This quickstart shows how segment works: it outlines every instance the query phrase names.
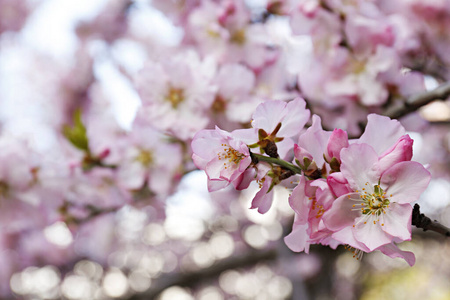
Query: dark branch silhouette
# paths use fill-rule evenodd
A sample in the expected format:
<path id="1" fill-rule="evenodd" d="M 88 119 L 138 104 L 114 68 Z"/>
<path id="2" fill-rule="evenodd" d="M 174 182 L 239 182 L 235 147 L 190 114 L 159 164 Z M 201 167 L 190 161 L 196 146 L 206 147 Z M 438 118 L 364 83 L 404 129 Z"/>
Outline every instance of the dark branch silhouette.
<path id="1" fill-rule="evenodd" d="M 448 237 L 450 236 L 450 229 L 436 221 L 433 221 L 422 213 L 420 213 L 420 206 L 417 204 L 415 204 L 413 209 L 412 218 L 412 225 L 416 226 L 418 228 L 422 228 L 424 232 L 428 230 L 433 231 L 439 233 Z"/>
<path id="2" fill-rule="evenodd" d="M 261 250 L 253 250 L 240 255 L 235 255 L 220 261 L 207 268 L 197 270 L 183 273 L 179 272 L 164 275 L 153 281 L 150 289 L 143 293 L 134 295 L 129 299 L 153 299 L 163 291 L 172 286 L 192 286 L 200 282 L 214 278 L 214 279 L 224 271 L 237 268 L 241 268 L 254 265 L 259 262 L 274 260 L 277 258 L 277 250 L 272 248 L 273 249 Z"/>
<path id="3" fill-rule="evenodd" d="M 433 90 L 420 93 L 414 95 L 410 97 L 406 100 L 402 106 L 398 107 L 397 106 L 388 108 L 383 114 L 393 119 L 397 119 L 417 110 L 421 107 L 432 102 L 436 100 L 446 100 L 450 95 L 450 82 L 446 82 Z"/>

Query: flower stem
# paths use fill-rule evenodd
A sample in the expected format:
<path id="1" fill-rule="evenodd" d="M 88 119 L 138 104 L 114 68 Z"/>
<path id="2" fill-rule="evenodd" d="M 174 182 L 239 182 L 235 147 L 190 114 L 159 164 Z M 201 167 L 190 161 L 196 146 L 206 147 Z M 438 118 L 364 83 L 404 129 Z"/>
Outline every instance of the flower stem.
<path id="1" fill-rule="evenodd" d="M 302 174 L 302 170 L 298 167 L 288 162 L 281 159 L 277 158 L 270 157 L 258 154 L 251 153 L 251 156 L 255 158 L 259 161 L 263 161 L 278 165 L 292 171 L 297 174 Z"/>

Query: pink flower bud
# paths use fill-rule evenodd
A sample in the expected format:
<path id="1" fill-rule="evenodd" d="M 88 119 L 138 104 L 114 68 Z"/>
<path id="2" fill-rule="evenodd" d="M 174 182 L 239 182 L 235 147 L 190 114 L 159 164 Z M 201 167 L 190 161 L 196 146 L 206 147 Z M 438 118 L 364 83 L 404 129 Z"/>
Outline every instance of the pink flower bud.
<path id="1" fill-rule="evenodd" d="M 379 162 L 381 171 L 383 172 L 389 168 L 390 166 L 394 165 L 399 162 L 406 161 L 410 161 L 412 157 L 413 153 L 412 151 L 413 141 L 408 135 L 402 135 L 399 139 L 393 146 L 380 155 Z"/>
<path id="2" fill-rule="evenodd" d="M 304 163 L 308 161 L 310 164 L 314 159 L 310 153 L 305 149 L 296 144 L 294 146 L 294 154 L 295 158 L 300 162 L 299 166 L 306 168 L 308 168 L 308 166 Z"/>
<path id="3" fill-rule="evenodd" d="M 334 156 L 340 163 L 340 152 L 343 148 L 347 148 L 349 144 L 348 141 L 348 137 L 347 132 L 342 130 L 343 129 L 334 129 L 329 139 L 325 156 L 328 162 L 332 162 L 331 161 Z"/>

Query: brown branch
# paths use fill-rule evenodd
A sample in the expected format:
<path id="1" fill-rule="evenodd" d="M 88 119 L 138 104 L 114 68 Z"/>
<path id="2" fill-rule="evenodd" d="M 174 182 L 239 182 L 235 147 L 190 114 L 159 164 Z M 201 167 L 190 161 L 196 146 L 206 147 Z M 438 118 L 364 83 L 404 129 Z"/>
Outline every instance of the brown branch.
<path id="1" fill-rule="evenodd" d="M 418 228 L 422 228 L 424 232 L 425 231 L 429 230 L 434 231 L 443 235 L 450 237 L 450 229 L 436 221 L 432 221 L 431 219 L 420 213 L 420 206 L 417 204 L 415 204 L 413 209 L 412 218 L 412 225 L 416 226 Z"/>
<path id="2" fill-rule="evenodd" d="M 223 272 L 230 269 L 240 268 L 254 265 L 259 262 L 264 261 L 274 261 L 277 257 L 277 250 L 273 248 L 268 250 L 253 250 L 241 255 L 236 255 L 220 261 L 207 268 L 195 271 L 182 273 L 175 273 L 164 275 L 153 281 L 152 282 L 150 289 L 142 293 L 131 296 L 130 299 L 138 300 L 139 299 L 153 299 L 163 291 L 172 286 L 192 286 L 205 280 L 210 280 L 211 278 L 215 278 Z"/>
<path id="3" fill-rule="evenodd" d="M 397 119 L 406 115 L 431 102 L 435 100 L 446 100 L 450 95 L 450 82 L 447 82 L 430 91 L 419 93 L 410 97 L 406 100 L 402 106 L 398 107 L 391 107 L 386 110 L 383 114 L 393 119 Z"/>

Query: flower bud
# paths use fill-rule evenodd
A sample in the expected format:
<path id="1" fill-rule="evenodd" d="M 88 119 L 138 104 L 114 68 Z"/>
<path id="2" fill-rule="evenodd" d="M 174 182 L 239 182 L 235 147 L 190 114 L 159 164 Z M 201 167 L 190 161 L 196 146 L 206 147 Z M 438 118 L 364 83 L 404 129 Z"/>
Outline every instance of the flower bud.
<path id="1" fill-rule="evenodd" d="M 311 154 L 305 149 L 295 144 L 294 147 L 294 154 L 296 163 L 303 169 L 306 170 L 310 165 L 313 161 L 313 158 Z"/>
<path id="2" fill-rule="evenodd" d="M 347 132 L 342 130 L 343 129 L 334 129 L 328 141 L 327 150 L 326 148 L 325 157 L 326 161 L 330 163 L 333 158 L 336 158 L 340 164 L 340 151 L 344 148 L 348 147 L 349 143 L 348 142 L 348 137 Z"/>

